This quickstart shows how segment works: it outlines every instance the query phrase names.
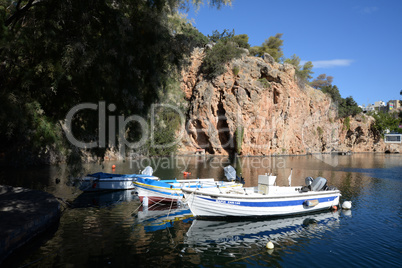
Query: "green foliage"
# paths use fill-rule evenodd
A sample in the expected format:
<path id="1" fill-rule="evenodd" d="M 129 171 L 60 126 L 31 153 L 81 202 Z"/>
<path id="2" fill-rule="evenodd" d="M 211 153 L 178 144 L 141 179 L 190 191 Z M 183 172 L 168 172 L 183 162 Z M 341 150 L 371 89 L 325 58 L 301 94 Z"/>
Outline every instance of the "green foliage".
<path id="1" fill-rule="evenodd" d="M 317 129 L 318 134 L 321 138 L 323 134 L 323 131 L 321 127 L 319 125 L 317 128 Z"/>
<path id="2" fill-rule="evenodd" d="M 265 78 L 260 78 L 262 79 L 258 79 L 258 80 L 262 85 L 264 88 L 270 88 L 271 85 L 270 85 L 269 81 Z"/>
<path id="3" fill-rule="evenodd" d="M 240 68 L 238 66 L 234 66 L 232 70 L 234 75 L 237 76 L 239 74 Z"/>
<path id="4" fill-rule="evenodd" d="M 352 96 L 350 96 L 345 99 L 340 100 L 342 101 L 338 104 L 338 116 L 342 118 L 350 116 L 354 116 L 362 112 L 362 110 L 357 104 L 354 100 Z"/>
<path id="5" fill-rule="evenodd" d="M 240 57 L 243 51 L 239 48 L 237 43 L 233 41 L 234 31 L 230 32 L 225 29 L 223 33 L 219 33 L 218 31 L 214 31 L 212 36 L 209 36 L 210 40 L 217 42 L 210 51 L 208 50 L 205 57 L 201 67 L 202 72 L 206 74 L 211 79 L 218 76 L 223 74 L 225 71 L 225 64 L 232 60 L 232 59 Z"/>
<path id="6" fill-rule="evenodd" d="M 287 63 L 292 65 L 297 69 L 295 70 L 300 70 L 301 66 L 300 65 L 301 59 L 297 55 L 293 54 L 291 58 L 288 58 L 284 60 L 284 63 Z"/>
<path id="7" fill-rule="evenodd" d="M 171 154 L 176 152 L 177 148 L 176 136 L 176 132 L 180 125 L 180 118 L 179 114 L 168 108 L 161 108 L 156 112 L 155 123 L 154 127 L 151 131 L 151 139 L 147 141 L 146 148 L 149 156 L 167 156 Z"/>
<path id="8" fill-rule="evenodd" d="M 302 81 L 306 83 L 308 81 L 313 77 L 310 75 L 314 73 L 312 71 L 313 65 L 311 61 L 306 62 L 302 67 L 300 64 L 301 60 L 300 59 L 297 55 L 294 54 L 290 59 L 285 59 L 284 62 L 293 65 L 295 68 L 295 72 L 297 77 Z"/>
<path id="9" fill-rule="evenodd" d="M 344 118 L 350 116 L 354 116 L 362 112 L 361 107 L 360 109 L 352 96 L 350 96 L 346 98 L 342 98 L 338 89 L 337 86 L 334 86 L 330 85 L 328 86 L 324 86 L 321 88 L 322 92 L 326 93 L 330 96 L 333 101 L 337 106 L 338 110 L 338 117 L 340 118 Z"/>
<path id="10" fill-rule="evenodd" d="M 311 74 L 315 73 L 313 72 L 312 71 L 313 65 L 311 61 L 307 61 L 302 67 L 298 72 L 297 70 L 297 75 L 305 81 L 308 81 L 313 78 L 312 77 Z"/>
<path id="11" fill-rule="evenodd" d="M 375 112 L 374 112 L 367 113 L 373 117 L 374 117 L 375 121 L 374 125 L 373 126 L 379 133 L 384 134 L 388 131 L 402 133 L 402 129 L 398 128 L 400 127 L 398 126 L 402 124 L 402 119 L 398 114 L 398 113 Z"/>
<path id="12" fill-rule="evenodd" d="M 50 0 L 44 1 L 8 1 L 0 0 L 0 100 L 1 104 L 0 109 L 0 143 L 2 150 L 8 154 L 24 156 L 26 151 L 33 151 L 37 157 L 54 145 L 56 140 L 61 140 L 59 122 L 63 120 L 70 109 L 78 104 L 86 102 L 95 103 L 106 100 L 108 104 L 113 103 L 117 108 L 114 114 L 129 115 L 136 114 L 146 116 L 151 104 L 157 102 L 159 97 L 167 92 L 169 80 L 181 67 L 184 62 L 184 53 L 189 53 L 194 46 L 203 46 L 208 39 L 183 19 L 171 15 L 176 13 L 178 9 L 189 4 L 189 0 L 157 1 L 129 0 L 105 1 L 92 0 L 82 1 Z M 79 113 L 73 121 L 73 133 L 78 140 L 93 141 L 98 135 L 98 115 L 95 111 Z M 211 6 L 219 7 L 232 2 L 225 0 L 210 1 Z M 131 126 L 130 135 L 137 135 Z M 105 148 L 101 148 L 98 152 L 103 153 Z"/>
<path id="13" fill-rule="evenodd" d="M 12 96 L 9 96 L 10 103 L 3 103 L 0 115 L 0 125 L 6 126 L 0 130 L 4 137 L 0 142 L 2 148 L 7 154 L 7 160 L 12 164 L 16 166 L 23 167 L 31 165 L 36 165 L 46 161 L 51 151 L 56 152 L 65 151 L 60 126 L 45 114 L 39 103 L 35 101 L 24 103 L 16 99 Z M 11 140 L 13 143 L 11 147 L 9 143 Z M 7 109 L 7 113 L 2 111 Z"/>
<path id="14" fill-rule="evenodd" d="M 344 128 L 344 129 L 349 130 L 350 130 L 350 117 L 346 117 L 344 120 L 343 124 Z"/>
<path id="15" fill-rule="evenodd" d="M 332 86 L 333 85 L 329 86 L 325 86 L 321 88 L 321 91 L 329 95 L 333 101 L 333 102 L 340 103 L 342 102 L 342 98 L 339 91 L 338 87 L 336 85 Z"/>
<path id="16" fill-rule="evenodd" d="M 214 30 L 212 33 L 212 35 L 208 35 L 209 40 L 214 43 L 219 43 L 217 42 L 222 41 L 226 42 L 234 37 L 234 30 L 230 31 L 228 29 L 224 29 L 222 33 L 221 34 L 218 30 Z"/>
<path id="17" fill-rule="evenodd" d="M 263 56 L 265 52 L 269 54 L 276 60 L 274 61 L 279 62 L 283 56 L 282 48 L 281 47 L 283 46 L 282 33 L 278 33 L 274 36 L 272 36 L 265 40 L 261 46 L 252 47 L 250 50 L 250 54 L 252 55 L 259 56 Z"/>
<path id="18" fill-rule="evenodd" d="M 149 156 L 165 156 L 176 153 L 177 149 L 177 132 L 180 131 L 180 126 L 185 123 L 180 121 L 185 113 L 185 105 L 184 93 L 180 90 L 179 76 L 177 73 L 176 76 L 168 80 L 167 83 L 165 92 L 160 92 L 159 101 L 157 108 L 153 110 L 148 124 L 152 127 L 151 132 L 151 139 L 148 140 L 143 149 L 143 152 Z"/>
<path id="19" fill-rule="evenodd" d="M 239 35 L 235 35 L 233 38 L 233 41 L 237 43 L 239 47 L 248 49 L 250 48 L 250 44 L 248 42 L 249 38 L 247 34 L 243 34 Z"/>
<path id="20" fill-rule="evenodd" d="M 236 142 L 236 153 L 240 155 L 242 152 L 242 147 L 244 132 L 244 127 L 242 126 L 238 126 L 234 134 Z"/>
<path id="21" fill-rule="evenodd" d="M 190 23 L 187 20 L 183 15 L 177 13 L 169 17 L 169 22 L 170 26 L 173 30 L 176 39 L 180 45 L 181 49 L 184 54 L 189 54 L 194 47 L 204 47 L 209 41 L 208 37 L 207 37 L 200 32 Z"/>

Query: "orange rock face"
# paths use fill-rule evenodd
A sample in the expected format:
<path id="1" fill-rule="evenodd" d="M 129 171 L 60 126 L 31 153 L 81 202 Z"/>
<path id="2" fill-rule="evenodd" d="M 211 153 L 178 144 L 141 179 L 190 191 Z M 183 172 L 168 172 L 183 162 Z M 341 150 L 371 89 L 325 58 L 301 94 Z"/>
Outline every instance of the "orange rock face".
<path id="1" fill-rule="evenodd" d="M 293 65 L 276 63 L 270 55 L 266 54 L 262 58 L 243 55 L 241 59 L 236 59 L 227 64 L 226 73 L 210 81 L 199 71 L 204 54 L 203 49 L 197 49 L 192 54 L 191 63 L 188 69 L 182 72 L 181 88 L 189 102 L 189 108 L 186 120 L 186 130 L 180 148 L 181 153 L 193 152 L 200 148 L 205 149 L 206 153 L 226 155 L 237 151 L 243 155 L 301 154 L 312 153 L 327 153 L 335 151 L 367 152 L 376 151 L 384 151 L 386 146 L 382 140 L 371 128 L 374 118 L 363 115 L 359 115 L 355 118 L 350 119 L 349 129 L 342 119 L 337 119 L 337 111 L 330 98 L 319 90 L 314 89 L 298 81 L 295 75 L 295 70 Z"/>

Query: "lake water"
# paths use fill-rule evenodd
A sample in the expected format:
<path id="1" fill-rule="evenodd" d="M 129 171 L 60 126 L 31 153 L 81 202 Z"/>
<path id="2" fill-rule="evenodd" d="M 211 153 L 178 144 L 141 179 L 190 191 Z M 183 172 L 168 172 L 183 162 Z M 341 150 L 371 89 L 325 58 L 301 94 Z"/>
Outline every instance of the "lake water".
<path id="1" fill-rule="evenodd" d="M 130 191 L 96 194 L 82 194 L 72 183 L 69 169 L 64 166 L 51 167 L 22 171 L 4 169 L 0 170 L 0 184 L 19 186 L 47 191 L 69 202 L 72 206 L 64 210 L 59 225 L 28 245 L 4 263 L 5 267 L 208 267 L 402 267 L 402 156 L 381 154 L 355 154 L 350 156 L 321 156 L 257 157 L 239 158 L 231 162 L 226 157 L 189 157 L 145 159 L 122 162 L 106 162 L 103 166 L 98 164 L 87 164 L 82 174 L 101 171 L 112 172 L 111 165 L 116 165 L 116 173 L 136 173 L 149 164 L 155 169 L 155 175 L 164 179 L 183 178 L 182 171 L 191 172 L 190 178 L 209 178 L 224 179 L 222 166 L 232 164 L 245 179 L 246 186 L 257 186 L 257 175 L 272 172 L 277 175 L 277 185 L 286 185 L 292 167 L 292 185 L 303 185 L 306 176 L 327 178 L 328 184 L 338 187 L 342 193 L 341 202 L 347 200 L 352 201 L 352 210 L 327 211 L 320 213 L 294 217 L 256 220 L 226 221 L 211 221 L 194 219 L 187 207 L 154 206 L 144 210 L 134 192 Z M 269 240 L 275 244 L 274 250 L 267 250 L 266 245 Z"/>

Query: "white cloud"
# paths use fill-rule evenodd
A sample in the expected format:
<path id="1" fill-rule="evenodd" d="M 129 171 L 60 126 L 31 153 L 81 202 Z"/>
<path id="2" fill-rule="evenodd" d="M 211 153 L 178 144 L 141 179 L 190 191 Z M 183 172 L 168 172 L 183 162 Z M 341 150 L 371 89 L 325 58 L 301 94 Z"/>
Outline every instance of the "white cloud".
<path id="1" fill-rule="evenodd" d="M 314 68 L 330 68 L 342 66 L 348 66 L 352 64 L 353 60 L 349 59 L 335 59 L 333 60 L 326 60 L 316 61 L 312 61 Z M 304 61 L 300 63 L 303 65 L 306 61 Z"/>

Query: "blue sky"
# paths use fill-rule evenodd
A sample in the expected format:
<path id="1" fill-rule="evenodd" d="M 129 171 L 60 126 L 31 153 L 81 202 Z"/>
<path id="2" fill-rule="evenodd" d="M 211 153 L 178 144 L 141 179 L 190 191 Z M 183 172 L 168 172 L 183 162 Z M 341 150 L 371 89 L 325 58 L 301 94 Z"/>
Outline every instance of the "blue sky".
<path id="1" fill-rule="evenodd" d="M 401 99 L 400 92 L 402 88 L 402 0 L 340 0 L 336 1 L 318 0 L 283 0 L 279 1 L 265 0 L 234 0 L 232 6 L 224 7 L 219 10 L 204 5 L 196 12 L 190 9 L 187 18 L 193 21 L 193 25 L 205 35 L 211 35 L 213 30 L 223 31 L 224 29 L 235 30 L 235 34 L 248 34 L 250 46 L 259 46 L 267 39 L 277 33 L 283 33 L 282 39 L 284 43 L 282 49 L 286 58 L 290 58 L 294 54 L 300 57 L 302 61 L 313 61 L 314 78 L 323 73 L 334 77 L 333 85 L 338 87 L 342 97 L 352 96 L 359 105 L 382 100 L 386 102 L 393 99 Z"/>

